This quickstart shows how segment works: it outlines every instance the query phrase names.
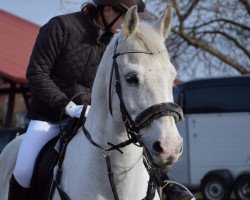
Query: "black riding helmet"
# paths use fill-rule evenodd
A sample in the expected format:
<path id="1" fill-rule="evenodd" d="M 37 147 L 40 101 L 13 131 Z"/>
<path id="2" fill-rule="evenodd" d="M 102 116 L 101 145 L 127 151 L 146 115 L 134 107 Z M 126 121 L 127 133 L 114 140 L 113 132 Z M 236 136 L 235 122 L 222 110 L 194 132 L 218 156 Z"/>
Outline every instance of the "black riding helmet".
<path id="1" fill-rule="evenodd" d="M 94 4 L 99 5 L 107 5 L 112 6 L 116 8 L 121 11 L 121 12 L 126 13 L 129 8 L 135 5 L 137 5 L 138 10 L 139 14 L 141 12 L 145 12 L 145 4 L 143 0 L 93 0 Z"/>
<path id="2" fill-rule="evenodd" d="M 154 16 L 146 10 L 145 0 L 93 0 L 93 3 L 98 6 L 111 6 L 116 8 L 117 9 L 123 14 L 127 12 L 129 8 L 135 5 L 137 6 L 138 14 L 141 19 L 148 20 L 154 20 L 155 18 L 155 16 Z"/>

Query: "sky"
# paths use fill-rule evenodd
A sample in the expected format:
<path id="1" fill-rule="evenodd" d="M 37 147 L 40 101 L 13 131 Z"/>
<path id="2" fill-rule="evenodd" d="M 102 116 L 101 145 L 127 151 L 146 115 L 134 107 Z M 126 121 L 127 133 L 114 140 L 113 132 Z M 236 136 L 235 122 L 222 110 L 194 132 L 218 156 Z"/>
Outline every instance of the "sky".
<path id="1" fill-rule="evenodd" d="M 83 2 L 86 2 L 83 0 L 64 0 L 65 3 L 64 6 L 61 5 L 60 0 L 0 0 L 0 9 L 4 10 L 18 16 L 34 23 L 38 25 L 42 25 L 46 23 L 49 19 L 57 15 L 63 14 L 76 11 L 79 11 Z"/>
<path id="2" fill-rule="evenodd" d="M 93 1 L 91 0 L 0 0 L 0 9 L 4 10 L 22 18 L 41 26 L 41 25 L 45 24 L 48 20 L 57 15 L 73 12 L 76 12 L 80 10 L 83 3 L 89 1 Z M 151 3 L 147 3 L 147 8 L 151 7 Z M 63 6 L 61 2 L 65 2 L 63 4 Z"/>

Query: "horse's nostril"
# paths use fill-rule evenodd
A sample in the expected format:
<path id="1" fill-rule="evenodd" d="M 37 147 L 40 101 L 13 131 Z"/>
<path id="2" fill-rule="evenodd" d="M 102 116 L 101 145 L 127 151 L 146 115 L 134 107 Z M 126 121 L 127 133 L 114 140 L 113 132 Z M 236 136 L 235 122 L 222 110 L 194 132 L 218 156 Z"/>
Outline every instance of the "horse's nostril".
<path id="1" fill-rule="evenodd" d="M 180 148 L 179 153 L 182 153 L 183 149 L 183 144 L 181 144 Z"/>
<path id="2" fill-rule="evenodd" d="M 153 145 L 153 150 L 159 153 L 162 153 L 163 152 L 163 148 L 161 147 L 160 142 L 155 142 Z"/>
<path id="3" fill-rule="evenodd" d="M 168 161 L 168 162 L 173 163 L 175 159 L 173 156 L 169 156 Z"/>

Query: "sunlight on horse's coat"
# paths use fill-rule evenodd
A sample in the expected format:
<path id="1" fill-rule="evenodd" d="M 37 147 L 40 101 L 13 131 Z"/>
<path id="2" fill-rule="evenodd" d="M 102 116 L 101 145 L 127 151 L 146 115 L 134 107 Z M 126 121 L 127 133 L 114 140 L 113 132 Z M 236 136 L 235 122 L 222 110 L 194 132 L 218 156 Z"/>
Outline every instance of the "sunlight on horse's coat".
<path id="1" fill-rule="evenodd" d="M 94 141 L 104 147 L 108 147 L 107 142 L 117 144 L 128 139 L 121 117 L 119 102 L 113 82 L 112 97 L 112 103 L 113 117 L 109 112 L 108 97 L 110 76 L 116 39 L 118 39 L 118 43 L 117 52 L 136 51 L 145 51 L 154 53 L 154 55 L 142 54 L 127 54 L 117 57 L 117 62 L 118 63 L 124 102 L 127 110 L 133 119 L 144 110 L 153 105 L 165 102 L 173 102 L 173 96 L 172 92 L 173 82 L 176 77 L 176 72 L 170 61 L 164 42 L 170 31 L 172 12 L 169 5 L 161 19 L 155 22 L 150 22 L 140 21 L 135 7 L 131 8 L 126 15 L 123 30 L 118 33 L 113 39 L 105 52 L 97 73 L 93 88 L 92 97 L 92 106 L 89 112 L 86 122 L 86 127 L 91 134 Z M 93 146 L 85 137 L 80 128 L 77 135 L 73 138 L 68 147 L 63 165 L 63 174 L 61 184 L 62 188 L 69 196 L 73 200 L 87 199 L 90 200 L 112 200 L 113 196 L 108 178 L 105 159 L 103 159 L 101 150 Z M 123 155 L 116 151 L 112 151 L 111 156 L 112 167 L 117 188 L 118 194 L 120 200 L 140 200 L 145 198 L 149 176 L 144 166 L 142 157 L 143 149 L 134 145 L 129 145 L 123 149 Z M 179 134 L 173 116 L 166 116 L 157 119 L 147 127 L 140 131 L 143 142 L 151 155 L 155 164 L 161 167 L 164 167 L 176 161 L 180 155 L 180 147 L 182 143 L 182 139 Z M 0 189 L 0 200 L 7 200 L 7 195 L 8 185 L 5 183 Z M 0 174 L 0 185 L 3 178 L 9 177 L 11 172 L 7 174 Z M 6 167 L 12 169 L 14 162 L 4 163 Z M 53 200 L 60 200 L 59 196 L 56 191 Z M 136 81 L 130 84 L 127 79 L 133 77 Z M 160 200 L 157 195 L 154 200 Z M 5 154 L 0 157 L 3 161 Z M 171 156 L 171 162 L 168 160 Z"/>

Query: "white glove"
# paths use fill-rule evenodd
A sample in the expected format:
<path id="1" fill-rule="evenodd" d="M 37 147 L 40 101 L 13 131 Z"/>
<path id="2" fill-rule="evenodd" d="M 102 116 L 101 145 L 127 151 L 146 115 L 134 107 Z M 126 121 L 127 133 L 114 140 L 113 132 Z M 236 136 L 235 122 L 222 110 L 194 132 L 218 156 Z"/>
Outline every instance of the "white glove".
<path id="1" fill-rule="evenodd" d="M 85 115 L 86 118 L 88 114 L 91 107 L 92 106 L 88 105 L 84 115 Z"/>
<path id="2" fill-rule="evenodd" d="M 66 109 L 66 114 L 73 118 L 74 117 L 79 118 L 81 114 L 83 107 L 83 105 L 77 105 L 73 102 L 71 101 L 67 104 Z"/>

